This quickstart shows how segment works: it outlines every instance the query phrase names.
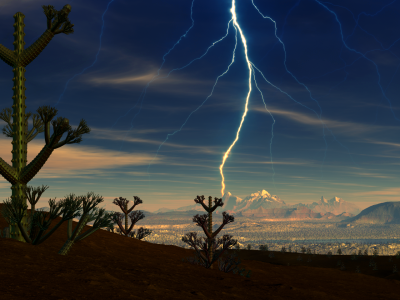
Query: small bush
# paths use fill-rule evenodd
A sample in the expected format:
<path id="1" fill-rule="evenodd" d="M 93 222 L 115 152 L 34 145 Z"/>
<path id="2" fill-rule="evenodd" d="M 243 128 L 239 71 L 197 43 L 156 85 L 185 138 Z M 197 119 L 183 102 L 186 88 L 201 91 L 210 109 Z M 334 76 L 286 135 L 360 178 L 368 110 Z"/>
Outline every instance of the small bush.
<path id="1" fill-rule="evenodd" d="M 289 253 L 293 252 L 291 250 L 291 246 L 289 246 L 288 251 Z"/>
<path id="2" fill-rule="evenodd" d="M 359 249 L 358 254 L 358 256 L 362 256 L 362 250 Z"/>
<path id="3" fill-rule="evenodd" d="M 283 246 L 282 245 L 281 252 L 284 253 L 286 252 L 286 248 Z"/>
<path id="4" fill-rule="evenodd" d="M 342 250 L 339 248 L 337 251 L 338 255 L 341 255 L 342 254 Z"/>
<path id="5" fill-rule="evenodd" d="M 311 248 L 307 248 L 306 252 L 308 253 L 306 254 L 313 254 L 311 252 Z"/>
<path id="6" fill-rule="evenodd" d="M 306 253 L 306 249 L 303 245 L 301 248 L 301 251 L 304 255 Z"/>
<path id="7" fill-rule="evenodd" d="M 331 258 L 332 256 L 332 251 L 329 251 L 327 254 L 328 258 Z"/>
<path id="8" fill-rule="evenodd" d="M 268 251 L 268 246 L 266 245 L 260 245 L 259 248 L 259 250 L 264 251 Z"/>
<path id="9" fill-rule="evenodd" d="M 373 253 L 373 256 L 376 256 L 374 257 L 378 256 L 378 251 L 376 248 Z"/>
<path id="10" fill-rule="evenodd" d="M 364 256 L 368 256 L 368 250 L 367 248 L 364 252 Z"/>
<path id="11" fill-rule="evenodd" d="M 247 250 L 251 250 L 251 245 L 249 243 L 247 246 Z"/>

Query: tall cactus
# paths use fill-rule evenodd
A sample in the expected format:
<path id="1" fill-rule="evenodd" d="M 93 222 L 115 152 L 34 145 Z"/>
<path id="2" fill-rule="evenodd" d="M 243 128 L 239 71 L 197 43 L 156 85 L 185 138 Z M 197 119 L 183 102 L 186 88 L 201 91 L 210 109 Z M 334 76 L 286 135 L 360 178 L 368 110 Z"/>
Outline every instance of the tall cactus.
<path id="1" fill-rule="evenodd" d="M 13 137 L 12 166 L 0 158 L 0 173 L 12 186 L 12 199 L 17 199 L 21 203 L 26 205 L 27 196 L 25 191 L 27 183 L 34 177 L 43 166 L 54 150 L 66 144 L 79 143 L 82 139 L 80 135 L 91 132 L 82 118 L 76 131 L 71 129 L 68 119 L 60 117 L 52 123 L 54 131 L 50 138 L 50 122 L 57 113 L 56 109 L 46 106 L 37 108 L 41 121 L 38 115 L 33 115 L 33 129 L 28 133 L 28 119 L 31 113 L 25 114 L 25 76 L 26 66 L 34 60 L 53 38 L 55 34 L 63 33 L 69 34 L 74 32 L 71 24 L 67 17 L 72 7 L 66 4 L 61 11 L 55 10 L 53 6 L 42 6 L 47 19 L 47 30 L 31 46 L 24 50 L 24 18 L 24 14 L 18 12 L 13 16 L 15 20 L 14 27 L 14 52 L 0 44 L 0 58 L 13 68 L 13 100 L 12 111 L 13 123 L 10 122 L 11 108 L 4 109 L 0 118 L 7 122 L 9 127 L 3 128 L 3 133 L 9 137 Z M 46 144 L 33 161 L 27 165 L 27 144 L 39 133 L 45 131 L 45 140 Z M 10 237 L 19 241 L 25 241 L 16 223 L 10 222 Z M 21 222 L 25 229 L 28 225 L 26 212 Z M 65 141 L 59 142 L 63 134 L 68 131 Z M 34 129 L 38 131 L 33 134 Z"/>

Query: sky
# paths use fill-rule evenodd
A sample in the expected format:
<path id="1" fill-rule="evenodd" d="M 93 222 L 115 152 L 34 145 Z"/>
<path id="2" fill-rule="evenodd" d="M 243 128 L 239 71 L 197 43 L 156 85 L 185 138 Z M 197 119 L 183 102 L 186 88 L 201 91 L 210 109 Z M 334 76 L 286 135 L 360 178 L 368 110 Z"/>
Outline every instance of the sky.
<path id="1" fill-rule="evenodd" d="M 77 0 L 67 1 L 3 0 L 0 4 L 0 43 L 13 51 L 14 13 L 24 13 L 26 50 L 47 28 L 42 5 L 52 5 L 58 11 L 67 3 L 73 7 L 68 18 L 74 25 L 74 34 L 57 34 L 38 57 L 26 67 L 26 112 L 35 113 L 40 106 L 51 106 L 58 110 L 57 117 L 66 117 L 74 130 L 83 118 L 91 130 L 79 144 L 69 144 L 55 150 L 44 166 L 27 186 L 48 186 L 35 208 L 48 207 L 48 199 L 60 200 L 72 193 L 79 197 L 92 191 L 105 199 L 98 207 L 120 212 L 113 200 L 122 196 L 132 203 L 135 195 L 144 201 L 135 210 L 155 211 L 161 208 L 173 209 L 193 204 L 197 194 L 221 198 L 226 191 L 242 198 L 264 189 L 289 204 L 306 203 L 338 197 L 364 208 L 387 201 L 400 201 L 399 173 L 400 161 L 400 85 L 400 1 L 386 0 L 331 1 L 301 0 L 269 1 L 253 0 L 171 0 L 167 1 Z M 0 60 L 0 111 L 12 106 L 12 68 Z M 44 133 L 39 133 L 28 145 L 28 164 L 45 146 Z M 12 138 L 1 134 L 0 157 L 11 165 Z M 11 183 L 0 178 L 0 196 L 3 201 L 11 197 Z M 1 129 L 7 124 L 0 119 Z M 29 130 L 33 127 L 29 117 Z"/>

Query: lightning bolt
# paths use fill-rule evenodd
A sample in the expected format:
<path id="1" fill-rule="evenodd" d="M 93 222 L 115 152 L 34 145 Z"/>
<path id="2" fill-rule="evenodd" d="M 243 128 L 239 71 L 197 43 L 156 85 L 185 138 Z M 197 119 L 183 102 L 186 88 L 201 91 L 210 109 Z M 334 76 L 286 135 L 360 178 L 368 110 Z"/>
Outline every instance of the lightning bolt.
<path id="1" fill-rule="evenodd" d="M 215 87 L 220 77 L 224 76 L 229 70 L 234 61 L 237 44 L 237 32 L 239 31 L 240 37 L 245 50 L 244 52 L 249 73 L 248 81 L 249 85 L 249 90 L 246 98 L 244 111 L 238 128 L 236 133 L 236 137 L 223 156 L 222 162 L 219 169 L 222 178 L 221 185 L 221 194 L 224 195 L 225 185 L 225 178 L 223 172 L 223 167 L 233 148 L 239 138 L 240 131 L 248 111 L 248 105 L 252 89 L 252 79 L 254 80 L 255 86 L 260 93 L 266 110 L 268 111 L 272 118 L 273 122 L 271 131 L 272 135 L 270 145 L 271 166 L 273 171 L 272 151 L 273 129 L 275 120 L 267 108 L 263 94 L 256 81 L 255 70 L 260 74 L 267 83 L 286 95 L 292 100 L 315 113 L 323 126 L 323 135 L 326 146 L 323 164 L 325 160 L 327 148 L 327 144 L 325 137 L 324 129 L 327 128 L 334 138 L 342 147 L 346 148 L 351 158 L 354 162 L 349 152 L 348 148 L 341 144 L 321 120 L 322 110 L 317 100 L 313 98 L 311 92 L 306 85 L 298 80 L 288 69 L 286 65 L 286 51 L 284 43 L 282 41 L 283 31 L 280 38 L 277 35 L 277 29 L 276 22 L 268 16 L 264 16 L 252 0 L 252 4 L 264 19 L 268 19 L 274 23 L 275 27 L 275 36 L 278 41 L 274 46 L 280 43 L 283 48 L 285 57 L 284 64 L 286 71 L 290 75 L 309 92 L 310 98 L 319 106 L 319 113 L 297 101 L 294 98 L 266 79 L 262 72 L 251 62 L 248 56 L 248 48 L 246 38 L 238 22 L 236 12 L 236 1 L 232 0 L 232 5 L 230 10 L 232 17 L 228 24 L 226 35 L 212 44 L 203 55 L 191 61 L 183 67 L 171 70 L 165 77 L 159 77 L 162 68 L 165 62 L 166 57 L 187 34 L 194 27 L 193 11 L 194 0 L 191 6 L 191 16 L 192 24 L 185 34 L 182 35 L 169 51 L 164 54 L 162 63 L 155 76 L 147 83 L 134 107 L 116 121 L 112 127 L 123 117 L 124 117 L 141 102 L 140 108 L 132 120 L 130 131 L 133 126 L 133 121 L 140 112 L 147 90 L 150 85 L 154 80 L 168 77 L 172 72 L 184 69 L 195 61 L 201 59 L 208 53 L 209 49 L 226 38 L 229 32 L 229 28 L 231 21 L 235 30 L 235 45 L 232 60 L 225 71 L 220 75 L 217 78 L 209 96 L 193 111 L 189 115 L 179 130 L 167 135 L 166 139 L 160 145 L 155 156 L 149 165 L 147 170 L 149 175 L 149 168 L 151 164 L 157 156 L 161 147 L 168 139 L 168 137 L 173 135 L 182 130 L 192 114 L 202 107 L 205 102 L 212 96 Z M 387 97 L 381 83 L 381 78 L 378 66 L 370 59 L 366 55 L 370 52 L 378 50 L 389 50 L 399 39 L 392 43 L 390 47 L 386 48 L 372 35 L 363 29 L 358 23 L 360 16 L 362 15 L 374 16 L 396 1 L 387 4 L 374 14 L 360 13 L 356 20 L 353 14 L 353 18 L 356 22 L 353 32 L 345 39 L 343 35 L 342 25 L 338 18 L 337 14 L 326 5 L 341 7 L 351 12 L 351 11 L 345 7 L 326 2 L 315 0 L 316 3 L 321 6 L 333 15 L 339 26 L 343 45 L 347 49 L 360 55 L 352 64 L 345 64 L 345 66 L 320 76 L 321 77 L 338 70 L 345 69 L 353 64 L 360 59 L 363 58 L 374 64 L 378 77 L 378 84 L 384 97 L 389 103 L 392 112 L 395 119 L 399 120 L 394 113 L 390 100 Z M 374 38 L 381 45 L 382 49 L 375 49 L 362 53 L 354 49 L 350 48 L 346 42 L 354 33 L 356 26 Z M 56 104 L 57 106 L 65 92 L 70 81 L 77 76 L 82 74 L 97 62 L 97 58 L 101 48 L 101 42 L 104 29 L 104 17 L 110 5 L 115 0 L 111 0 L 108 4 L 102 16 L 103 23 L 100 38 L 100 45 L 95 60 L 91 66 L 87 67 L 81 72 L 75 75 L 67 81 L 63 92 L 60 96 Z M 290 9 L 285 19 L 285 26 L 287 17 L 294 8 L 300 4 L 301 0 L 298 0 L 296 4 Z M 400 64 L 388 85 L 389 86 L 398 70 Z M 345 81 L 347 77 L 347 74 L 343 81 L 338 83 L 339 84 Z"/>
<path id="2" fill-rule="evenodd" d="M 242 42 L 244 46 L 245 52 L 245 56 L 247 64 L 249 71 L 249 90 L 246 98 L 245 109 L 243 114 L 241 120 L 239 127 L 236 134 L 236 138 L 225 153 L 223 157 L 222 163 L 219 168 L 222 179 L 221 186 L 222 184 L 221 193 L 222 197 L 224 194 L 225 187 L 223 171 L 223 167 L 233 147 L 236 143 L 239 138 L 239 134 L 248 111 L 248 104 L 252 88 L 251 80 L 252 76 L 252 64 L 248 58 L 248 54 L 247 41 L 237 20 L 236 11 L 235 0 L 232 0 L 232 6 L 230 10 L 232 17 L 234 27 L 239 31 Z"/>
<path id="3" fill-rule="evenodd" d="M 83 69 L 80 73 L 76 74 L 66 82 L 64 89 L 64 90 L 61 94 L 56 104 L 54 105 L 56 106 L 58 105 L 67 88 L 70 81 L 76 77 L 83 74 L 86 70 L 94 66 L 97 61 L 97 58 L 99 54 L 101 49 L 101 45 L 102 37 L 104 30 L 104 16 L 108 10 L 109 7 L 112 2 L 114 2 L 114 0 L 111 0 L 107 5 L 107 7 L 102 16 L 102 20 L 103 22 L 101 31 L 100 36 L 100 43 L 99 48 L 97 52 L 96 57 L 94 61 L 90 66 Z"/>

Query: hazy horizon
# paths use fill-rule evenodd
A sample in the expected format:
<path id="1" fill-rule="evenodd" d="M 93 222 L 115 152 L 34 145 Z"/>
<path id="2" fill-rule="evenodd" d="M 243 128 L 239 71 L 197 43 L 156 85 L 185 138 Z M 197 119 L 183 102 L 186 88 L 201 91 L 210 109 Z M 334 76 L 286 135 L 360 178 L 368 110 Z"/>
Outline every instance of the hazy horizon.
<path id="1" fill-rule="evenodd" d="M 92 132 L 83 135 L 81 144 L 70 144 L 54 150 L 48 161 L 27 186 L 49 186 L 35 207 L 48 207 L 48 199 L 61 200 L 71 193 L 80 196 L 93 192 L 106 200 L 98 206 L 111 210 L 120 210 L 112 201 L 122 196 L 133 203 L 133 196 L 138 196 L 144 201 L 134 209 L 153 212 L 161 208 L 174 209 L 195 204 L 193 200 L 198 195 L 222 198 L 220 166 L 225 153 L 235 140 L 245 109 L 249 86 L 249 72 L 243 43 L 238 31 L 236 48 L 235 31 L 231 19 L 232 1 L 185 1 L 181 0 L 165 1 L 72 0 L 68 2 L 72 9 L 68 18 L 74 26 L 74 34 L 57 34 L 37 58 L 26 67 L 26 111 L 35 114 L 38 107 L 47 105 L 58 109 L 57 117 L 67 117 L 73 130 L 83 118 Z M 382 202 L 400 201 L 399 172 L 400 76 L 400 36 L 399 1 L 353 1 L 346 6 L 318 1 L 259 1 L 236 1 L 237 21 L 246 39 L 249 60 L 254 64 L 248 108 L 239 136 L 223 166 L 225 191 L 241 198 L 264 189 L 289 204 L 318 202 L 322 195 L 327 199 L 338 197 L 363 209 Z M 0 4 L 0 44 L 14 51 L 14 13 L 24 13 L 25 50 L 48 28 L 41 1 L 3 0 Z M 1 110 L 12 107 L 13 68 L 0 60 Z M 28 164 L 45 146 L 44 133 L 39 133 L 28 145 Z M 11 165 L 12 138 L 0 135 L 0 157 Z M 1 177 L 0 203 L 11 197 L 11 184 Z M 46 3 L 61 11 L 66 1 L 50 0 Z M 33 121 L 31 116 L 28 122 L 31 131 Z M 7 124 L 0 119 L 0 128 Z"/>

